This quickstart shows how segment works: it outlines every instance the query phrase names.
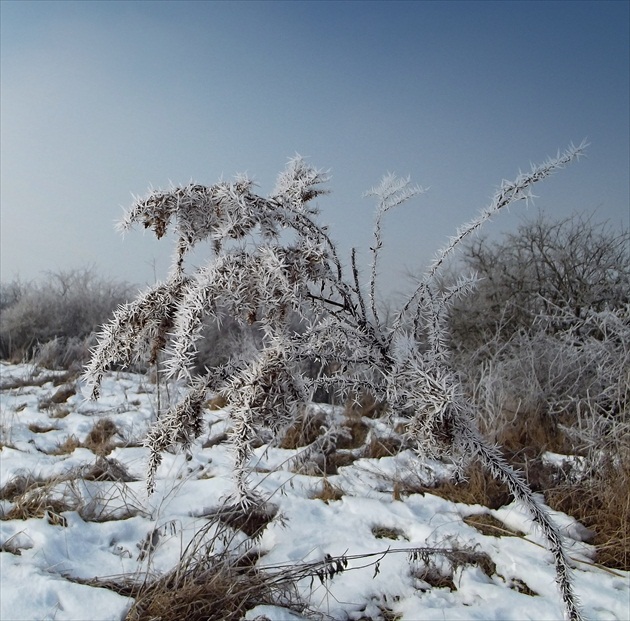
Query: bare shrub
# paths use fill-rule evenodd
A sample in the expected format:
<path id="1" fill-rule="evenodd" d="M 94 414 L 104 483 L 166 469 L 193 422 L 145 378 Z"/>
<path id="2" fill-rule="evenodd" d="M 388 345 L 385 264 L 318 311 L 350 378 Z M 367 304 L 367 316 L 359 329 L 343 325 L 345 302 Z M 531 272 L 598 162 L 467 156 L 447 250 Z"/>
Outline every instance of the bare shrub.
<path id="1" fill-rule="evenodd" d="M 36 353 L 37 363 L 50 368 L 81 368 L 88 358 L 91 344 L 90 336 L 120 304 L 133 295 L 133 289 L 129 284 L 113 282 L 100 277 L 90 268 L 48 273 L 42 282 L 23 283 L 16 281 L 3 285 L 1 290 L 2 300 L 0 307 L 0 358 L 31 359 Z"/>
<path id="2" fill-rule="evenodd" d="M 481 237 L 467 244 L 462 254 L 463 264 L 478 275 L 479 281 L 473 293 L 457 301 L 451 313 L 451 332 L 455 346 L 475 349 L 495 340 L 498 334 L 502 341 L 508 340 L 516 333 L 538 331 L 541 317 L 545 318 L 545 329 L 550 335 L 586 321 L 589 313 L 613 312 L 626 308 L 630 300 L 630 231 L 614 229 L 606 223 L 595 223 L 592 217 L 577 215 L 555 221 L 541 214 L 536 219 L 523 222 L 514 233 L 509 233 L 501 240 L 493 243 Z"/>
<path id="3" fill-rule="evenodd" d="M 496 342 L 484 346 L 479 354 L 482 363 L 469 363 L 467 368 L 477 403 L 480 423 L 485 432 L 498 441 L 512 429 L 529 427 L 532 444 L 544 450 L 571 451 L 587 454 L 594 470 L 602 453 L 620 455 L 625 453 L 630 439 L 630 314 L 623 310 L 613 312 L 588 314 L 578 335 L 573 328 L 551 334 L 543 327 L 530 335 L 517 334 L 503 344 Z"/>
<path id="4" fill-rule="evenodd" d="M 17 278 L 10 282 L 0 283 L 0 312 L 16 304 L 24 293 L 26 286 L 19 278 Z"/>
<path id="5" fill-rule="evenodd" d="M 25 354 L 32 363 L 40 367 L 51 369 L 70 369 L 75 371 L 79 370 L 91 354 L 91 348 L 95 345 L 93 335 L 90 335 L 83 338 L 79 337 L 55 337 L 51 340 L 43 343 L 34 345 L 29 354 Z"/>

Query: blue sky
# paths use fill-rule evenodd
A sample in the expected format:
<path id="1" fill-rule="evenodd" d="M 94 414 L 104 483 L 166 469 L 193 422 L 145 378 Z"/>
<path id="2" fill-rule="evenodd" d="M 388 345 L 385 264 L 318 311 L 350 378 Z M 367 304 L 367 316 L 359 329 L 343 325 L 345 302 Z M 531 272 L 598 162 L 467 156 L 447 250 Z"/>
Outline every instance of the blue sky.
<path id="1" fill-rule="evenodd" d="M 137 230 L 122 239 L 112 226 L 135 195 L 148 189 L 191 181 L 208 184 L 245 170 L 256 178 L 266 195 L 289 156 L 299 152 L 317 166 L 331 170 L 331 194 L 319 200 L 322 216 L 347 257 L 353 245 L 365 250 L 370 243 L 373 203 L 361 195 L 390 170 L 410 177 L 430 191 L 389 216 L 386 222 L 382 288 L 387 292 L 404 288 L 406 271 L 420 271 L 449 234 L 487 203 L 496 185 L 572 142 L 589 141 L 588 157 L 538 187 L 535 208 L 560 217 L 577 212 L 596 212 L 596 219 L 627 227 L 630 221 L 629 174 L 629 2 L 393 2 L 37 2 L 1 0 L 1 280 L 38 278 L 46 271 L 94 265 L 101 274 L 144 285 L 167 274 L 171 246 Z M 517 206 L 486 229 L 494 236 L 517 225 L 525 211 Z"/>

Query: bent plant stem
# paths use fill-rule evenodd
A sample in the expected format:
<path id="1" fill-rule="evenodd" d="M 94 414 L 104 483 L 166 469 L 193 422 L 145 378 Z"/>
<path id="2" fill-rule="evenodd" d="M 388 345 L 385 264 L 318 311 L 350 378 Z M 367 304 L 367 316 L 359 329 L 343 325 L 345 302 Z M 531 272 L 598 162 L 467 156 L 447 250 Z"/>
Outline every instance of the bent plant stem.
<path id="1" fill-rule="evenodd" d="M 231 438 L 234 456 L 234 480 L 236 487 L 236 502 L 242 509 L 246 511 L 262 504 L 262 500 L 252 488 L 249 483 L 249 471 L 248 464 L 253 453 L 252 442 L 256 434 L 253 427 L 252 412 L 248 407 L 239 407 L 231 414 L 234 422 Z"/>
<path id="2" fill-rule="evenodd" d="M 486 443 L 471 423 L 459 418 L 454 423 L 458 425 L 463 442 L 468 445 L 470 452 L 478 458 L 485 469 L 496 479 L 505 483 L 513 496 L 527 508 L 534 522 L 539 528 L 549 544 L 549 549 L 554 557 L 556 572 L 556 579 L 565 607 L 565 615 L 568 621 L 582 621 L 583 617 L 579 608 L 571 577 L 571 566 L 562 540 L 562 536 L 550 516 L 546 508 L 540 503 L 527 483 L 520 474 L 509 465 L 497 448 Z"/>

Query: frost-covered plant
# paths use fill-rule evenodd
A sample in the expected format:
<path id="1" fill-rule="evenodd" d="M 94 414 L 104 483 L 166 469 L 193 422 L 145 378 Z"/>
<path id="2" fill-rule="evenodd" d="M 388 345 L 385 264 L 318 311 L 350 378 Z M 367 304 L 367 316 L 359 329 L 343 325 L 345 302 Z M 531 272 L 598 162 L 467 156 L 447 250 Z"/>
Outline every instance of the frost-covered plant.
<path id="1" fill-rule="evenodd" d="M 582 473 L 598 477 L 606 470 L 602 465 L 628 463 L 630 423 L 630 231 L 595 222 L 592 218 L 580 215 L 554 220 L 539 214 L 536 218 L 525 222 L 499 242 L 478 239 L 463 248 L 462 257 L 467 267 L 476 270 L 481 280 L 473 294 L 457 302 L 452 310 L 449 322 L 457 366 L 465 376 L 478 403 L 477 419 L 486 437 L 522 442 L 530 433 L 544 429 L 551 432 L 538 435 L 541 441 L 559 443 L 551 450 L 561 450 L 562 443 L 587 458 Z"/>
<path id="2" fill-rule="evenodd" d="M 89 358 L 89 343 L 91 336 L 110 315 L 119 304 L 133 297 L 137 293 L 130 285 L 102 278 L 91 268 L 46 273 L 42 281 L 25 283 L 18 280 L 0 286 L 0 357 L 32 359 L 36 364 L 53 368 L 75 366 L 79 369 Z"/>
<path id="3" fill-rule="evenodd" d="M 505 462 L 498 449 L 485 443 L 475 426 L 473 409 L 450 362 L 447 319 L 450 305 L 474 286 L 474 278 L 464 278 L 445 291 L 437 284 L 443 265 L 460 244 L 501 209 L 516 201 L 529 199 L 532 186 L 581 155 L 586 145 L 579 145 L 501 185 L 488 206 L 473 221 L 460 228 L 437 255 L 413 293 L 388 324 L 380 317 L 377 287 L 378 263 L 382 246 L 381 223 L 385 213 L 424 191 L 407 180 L 389 174 L 367 194 L 376 197 L 377 203 L 369 276 L 363 283 L 353 250 L 349 269 L 342 262 L 326 227 L 317 222 L 313 199 L 322 194 L 329 176 L 298 157 L 290 160 L 269 198 L 255 194 L 253 181 L 244 176 L 210 186 L 193 185 L 154 192 L 136 201 L 121 223 L 123 231 L 140 222 L 160 237 L 172 226 L 177 239 L 172 270 L 166 279 L 119 309 L 103 331 L 85 376 L 97 399 L 102 376 L 110 365 L 144 359 L 156 361 L 161 352 L 166 374 L 189 383 L 188 395 L 159 418 L 146 439 L 151 453 L 147 486 L 152 490 L 162 451 L 178 446 L 188 447 L 201 432 L 203 406 L 209 392 L 220 393 L 229 408 L 235 457 L 235 477 L 239 503 L 246 509 L 259 501 L 247 484 L 247 465 L 256 436 L 264 429 L 276 433 L 296 419 L 300 407 L 319 385 L 332 386 L 345 398 L 368 390 L 388 407 L 389 414 L 405 421 L 408 435 L 420 454 L 447 454 L 479 459 L 527 507 L 548 541 L 556 562 L 557 578 L 569 619 L 580 619 L 571 581 L 569 565 L 560 534 L 544 508 L 522 477 Z M 192 373 L 197 343 L 207 316 L 219 323 L 226 314 L 245 324 L 256 324 L 264 334 L 260 350 L 246 350 L 202 375 Z M 210 241 L 213 255 L 205 266 L 186 273 L 185 255 L 201 241 Z M 305 362 L 314 358 L 336 371 L 330 376 L 310 378 L 300 372 Z M 297 315 L 305 328 L 298 333 L 289 327 Z"/>
<path id="4" fill-rule="evenodd" d="M 579 320 L 568 310 L 565 314 L 559 309 L 551 316 L 540 316 L 536 328 L 527 333 L 517 332 L 504 343 L 497 337 L 457 363 L 468 368 L 468 380 L 474 391 L 476 401 L 483 404 L 478 413 L 478 421 L 486 436 L 498 438 L 516 422 L 526 423 L 533 413 L 544 415 L 553 426 L 558 427 L 574 449 L 587 456 L 587 469 L 594 474 L 599 471 L 603 461 L 627 459 L 630 436 L 630 305 L 598 312 L 587 308 Z M 557 327 L 562 321 L 567 327 L 561 329 Z M 549 323 L 553 323 L 553 331 L 546 328 Z"/>

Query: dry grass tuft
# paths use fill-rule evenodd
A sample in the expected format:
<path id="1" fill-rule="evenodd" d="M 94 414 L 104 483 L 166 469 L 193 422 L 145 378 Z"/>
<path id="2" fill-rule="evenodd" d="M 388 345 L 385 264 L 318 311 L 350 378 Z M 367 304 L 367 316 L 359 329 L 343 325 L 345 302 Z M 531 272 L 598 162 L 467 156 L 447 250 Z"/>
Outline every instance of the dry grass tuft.
<path id="1" fill-rule="evenodd" d="M 389 539 L 394 540 L 403 539 L 408 541 L 409 539 L 406 535 L 401 529 L 393 527 L 379 526 L 374 526 L 371 530 L 374 537 L 380 539 Z"/>
<path id="2" fill-rule="evenodd" d="M 421 582 L 415 586 L 419 590 L 425 592 L 433 588 L 444 588 L 455 592 L 457 589 L 454 583 L 452 573 L 446 573 L 441 571 L 433 565 L 430 565 L 425 567 L 413 568 L 411 574 L 414 579 Z"/>
<path id="3" fill-rule="evenodd" d="M 70 410 L 66 407 L 61 406 L 53 407 L 49 413 L 49 417 L 56 419 L 60 419 L 64 418 L 70 414 Z"/>
<path id="4" fill-rule="evenodd" d="M 497 443 L 501 446 L 502 450 L 508 457 L 521 463 L 530 460 L 540 457 L 544 452 L 549 451 L 564 454 L 570 454 L 572 448 L 561 428 L 560 424 L 568 421 L 561 421 L 558 416 L 540 409 L 534 411 L 522 412 L 503 423 L 500 430 L 482 430 L 488 435 L 495 438 Z"/>
<path id="5" fill-rule="evenodd" d="M 500 520 L 489 514 L 475 514 L 463 518 L 463 521 L 477 530 L 484 535 L 489 536 L 501 537 L 506 536 L 523 536 L 524 533 L 510 528 Z"/>
<path id="6" fill-rule="evenodd" d="M 333 475 L 338 474 L 339 468 L 351 465 L 359 457 L 352 450 L 340 449 L 325 457 L 325 461 L 323 471 L 325 475 Z"/>
<path id="7" fill-rule="evenodd" d="M 221 511 L 217 516 L 220 521 L 228 525 L 236 530 L 240 530 L 253 539 L 259 537 L 267 526 L 273 519 L 277 512 L 277 508 L 273 507 L 257 508 L 244 513 L 236 507 L 232 507 Z"/>
<path id="8" fill-rule="evenodd" d="M 74 371 L 69 371 L 62 373 L 44 373 L 38 375 L 39 370 L 35 369 L 32 375 L 24 378 L 12 378 L 5 382 L 0 382 L 0 390 L 12 390 L 31 386 L 36 387 L 43 386 L 51 381 L 55 387 L 77 378 L 77 373 Z M 20 358 L 12 363 L 19 364 L 24 361 Z"/>
<path id="9" fill-rule="evenodd" d="M 140 515 L 150 517 L 143 507 L 143 503 L 130 492 L 128 488 L 115 484 L 108 488 L 98 489 L 90 491 L 77 510 L 79 515 L 84 521 L 100 523 L 124 520 Z"/>
<path id="10" fill-rule="evenodd" d="M 115 459 L 109 459 L 98 455 L 95 464 L 84 468 L 81 475 L 84 480 L 95 481 L 130 482 L 139 480 L 131 476 L 125 466 Z"/>
<path id="11" fill-rule="evenodd" d="M 241 621 L 248 609 L 263 604 L 284 606 L 300 614 L 307 608 L 301 602 L 295 586 L 298 579 L 290 570 L 267 573 L 256 566 L 262 554 L 249 542 L 246 546 L 237 545 L 232 534 L 238 529 L 257 537 L 275 516 L 278 509 L 270 505 L 262 505 L 248 514 L 241 507 L 225 505 L 212 514 L 207 525 L 195 534 L 195 538 L 183 553 L 178 565 L 163 576 L 134 583 L 127 576 L 119 583 L 106 584 L 98 583 L 94 586 L 106 586 L 135 600 L 124 621 L 181 621 Z M 216 553 L 217 543 L 221 552 Z M 252 521 L 251 514 L 257 517 Z"/>
<path id="12" fill-rule="evenodd" d="M 572 443 L 563 430 L 561 424 L 566 424 L 570 430 L 572 421 L 566 419 L 568 414 L 555 419 L 547 414 L 530 412 L 521 415 L 499 432 L 496 438 L 504 446 L 510 462 L 525 473 L 529 483 L 534 491 L 543 493 L 547 504 L 553 509 L 566 513 L 596 534 L 592 542 L 596 546 L 597 562 L 613 569 L 630 570 L 630 451 L 616 449 L 607 453 L 603 449 L 586 451 L 585 463 L 590 464 L 590 470 L 583 475 L 543 462 L 541 456 L 547 451 L 568 455 L 575 455 L 584 452 Z M 460 496 L 463 502 L 483 504 L 491 508 L 498 508 L 498 502 L 504 500 L 495 484 L 477 468 L 461 491 L 474 491 L 479 496 Z M 452 500 L 459 496 L 452 496 L 449 489 L 448 498 Z"/>
<path id="13" fill-rule="evenodd" d="M 389 457 L 397 455 L 400 451 L 402 447 L 402 443 L 400 437 L 392 435 L 388 437 L 379 437 L 372 435 L 369 441 L 365 446 L 363 456 L 367 458 L 379 459 L 383 457 Z"/>
<path id="14" fill-rule="evenodd" d="M 384 412 L 386 408 L 385 404 L 375 399 L 373 395 L 366 393 L 362 393 L 358 398 L 351 400 L 346 403 L 344 413 L 347 418 L 360 418 L 364 417 L 371 418 L 379 418 Z"/>
<path id="15" fill-rule="evenodd" d="M 16 535 L 14 535 L 8 539 L 1 544 L 0 545 L 0 552 L 6 552 L 12 554 L 16 556 L 21 556 L 23 547 L 19 545 L 16 539 Z"/>
<path id="16" fill-rule="evenodd" d="M 51 404 L 59 404 L 64 403 L 72 396 L 76 394 L 76 386 L 73 384 L 69 384 L 60 386 L 50 399 Z"/>
<path id="17" fill-rule="evenodd" d="M 7 500 L 5 501 L 13 502 L 29 490 L 40 486 L 44 486 L 48 483 L 46 479 L 35 477 L 30 474 L 21 474 L 16 476 L 5 484 L 0 490 L 0 500 Z"/>
<path id="18" fill-rule="evenodd" d="M 205 449 L 227 442 L 229 438 L 228 434 L 224 432 L 215 434 L 215 435 L 209 438 L 202 444 L 202 448 Z"/>
<path id="19" fill-rule="evenodd" d="M 42 479 L 34 478 L 29 475 L 19 475 L 6 484 L 0 491 L 0 499 L 6 500 L 12 503 L 11 507 L 0 519 L 5 520 L 40 518 L 46 517 L 50 524 L 65 526 L 66 521 L 61 512 L 77 510 L 79 504 L 79 499 L 75 494 L 70 494 L 68 488 L 61 490 L 56 488 L 67 480 L 63 476 L 50 479 Z"/>
<path id="20" fill-rule="evenodd" d="M 598 472 L 588 479 L 575 483 L 563 483 L 551 486 L 545 490 L 545 497 L 548 504 L 554 509 L 564 512 L 578 520 L 582 524 L 596 533 L 592 543 L 596 546 L 597 562 L 610 568 L 630 571 L 630 463 L 614 465 L 610 463 L 602 466 Z"/>
<path id="21" fill-rule="evenodd" d="M 112 438 L 119 431 L 114 422 L 107 418 L 96 422 L 83 443 L 74 435 L 69 436 L 52 451 L 49 454 L 54 455 L 71 454 L 76 448 L 81 447 L 87 448 L 99 457 L 106 457 L 115 447 Z"/>
<path id="22" fill-rule="evenodd" d="M 454 580 L 455 573 L 458 569 L 469 566 L 477 566 L 489 577 L 496 575 L 496 565 L 488 554 L 468 546 L 444 550 L 434 555 L 430 555 L 421 551 L 417 554 L 412 553 L 410 560 L 414 561 L 411 567 L 411 576 L 421 583 L 416 585 L 419 590 L 426 591 L 432 588 L 447 588 L 453 591 L 457 590 Z M 417 560 L 422 562 L 416 564 Z"/>
<path id="23" fill-rule="evenodd" d="M 113 421 L 107 418 L 97 421 L 92 429 L 89 433 L 83 445 L 97 455 L 104 457 L 110 453 L 114 447 L 111 441 L 112 437 L 118 432 L 118 429 Z"/>
<path id="24" fill-rule="evenodd" d="M 221 410 L 227 406 L 227 399 L 224 395 L 218 394 L 209 399 L 205 404 L 206 408 L 213 411 L 216 410 Z"/>
<path id="25" fill-rule="evenodd" d="M 450 501 L 471 505 L 478 504 L 493 509 L 497 509 L 512 502 L 513 498 L 506 486 L 487 474 L 478 463 L 474 462 L 467 467 L 463 474 L 464 481 L 444 481 L 433 487 L 423 487 L 422 492 L 428 492 Z"/>
<path id="26" fill-rule="evenodd" d="M 32 423 L 28 425 L 29 432 L 30 431 L 33 433 L 46 433 L 52 431 L 57 430 L 57 427 L 50 425 L 41 425 L 37 423 Z"/>
<path id="27" fill-rule="evenodd" d="M 534 597 L 540 595 L 532 589 L 522 580 L 518 578 L 512 578 L 510 581 L 508 586 L 519 593 Z"/>
<path id="28" fill-rule="evenodd" d="M 327 423 L 325 413 L 309 408 L 304 408 L 303 412 L 299 418 L 287 429 L 280 443 L 280 448 L 287 449 L 296 449 L 302 447 L 308 446 L 317 440 L 322 433 L 322 429 Z"/>
<path id="29" fill-rule="evenodd" d="M 205 517 L 211 520 L 215 520 L 222 525 L 227 526 L 234 530 L 240 530 L 253 539 L 259 537 L 270 522 L 276 517 L 278 509 L 273 505 L 267 503 L 246 511 L 238 505 L 226 505 L 214 511 L 195 514 L 199 517 Z"/>
<path id="30" fill-rule="evenodd" d="M 81 446 L 81 444 L 76 436 L 70 435 L 52 451 L 49 453 L 52 455 L 61 455 L 68 454 L 72 453 L 75 449 Z"/>
<path id="31" fill-rule="evenodd" d="M 380 612 L 378 619 L 384 621 L 398 621 L 403 618 L 402 614 L 396 612 L 392 609 L 382 604 L 377 604 L 377 607 Z M 372 616 L 369 617 L 363 616 L 356 618 L 356 621 L 374 621 L 374 617 Z"/>
<path id="32" fill-rule="evenodd" d="M 567 412 L 554 417 L 544 413 L 528 412 L 520 415 L 493 435 L 505 447 L 510 462 L 525 473 L 533 490 L 544 494 L 545 500 L 551 508 L 569 514 L 588 529 L 596 533 L 591 543 L 595 544 L 598 563 L 614 569 L 630 570 L 630 451 L 623 448 L 623 441 L 617 437 L 610 450 L 593 447 L 588 450 L 573 443 L 566 433 L 566 429 L 571 429 L 575 421 L 570 420 Z M 574 472 L 569 465 L 563 468 L 544 462 L 541 457 L 547 451 L 567 455 L 585 455 L 582 462 L 589 466 L 584 473 Z M 474 483 L 480 478 L 476 475 L 470 481 Z M 481 504 L 496 508 L 480 499 Z"/>
<path id="33" fill-rule="evenodd" d="M 337 440 L 337 449 L 353 449 L 365 446 L 370 429 L 367 423 L 359 416 L 347 416 L 342 426 L 343 434 L 340 434 Z"/>
<path id="34" fill-rule="evenodd" d="M 453 571 L 459 568 L 467 566 L 475 566 L 480 568 L 486 576 L 491 577 L 496 574 L 496 565 L 490 556 L 486 553 L 474 548 L 464 547 L 458 550 L 454 550 L 454 552 L 449 558 Z"/>
<path id="35" fill-rule="evenodd" d="M 143 589 L 137 596 L 134 603 L 124 621 L 149 621 L 159 619 L 163 621 L 236 621 L 243 619 L 247 610 L 262 604 L 276 604 L 292 608 L 299 613 L 305 608 L 297 603 L 297 596 L 292 593 L 290 586 L 272 580 L 249 563 L 239 567 L 238 561 L 224 560 L 205 570 L 196 569 L 183 577 L 172 574 Z"/>
<path id="36" fill-rule="evenodd" d="M 329 482 L 327 478 L 323 478 L 322 481 L 321 489 L 317 492 L 315 494 L 311 495 L 311 499 L 318 499 L 322 501 L 327 504 L 331 501 L 338 501 L 344 496 L 344 492 L 340 488 L 333 485 Z"/>

